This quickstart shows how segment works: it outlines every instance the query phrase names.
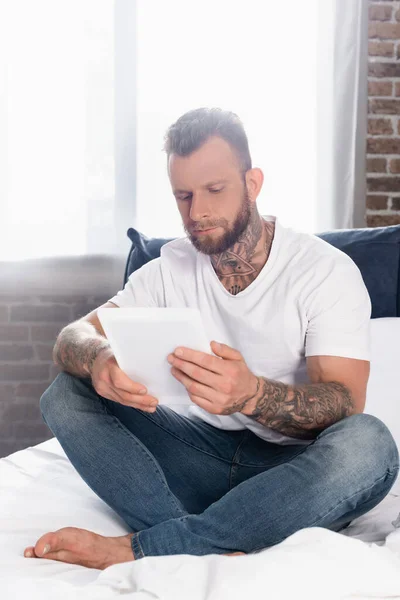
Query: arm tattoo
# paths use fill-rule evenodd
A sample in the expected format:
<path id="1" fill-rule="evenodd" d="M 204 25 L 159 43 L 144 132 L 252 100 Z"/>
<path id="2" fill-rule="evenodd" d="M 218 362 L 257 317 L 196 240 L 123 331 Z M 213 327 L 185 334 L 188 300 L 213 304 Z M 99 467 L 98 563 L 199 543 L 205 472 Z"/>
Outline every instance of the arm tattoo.
<path id="1" fill-rule="evenodd" d="M 255 399 L 245 414 L 263 425 L 271 428 L 283 434 L 297 438 L 312 439 L 329 426 L 342 419 L 353 414 L 354 404 L 350 390 L 344 384 L 337 382 L 315 383 L 290 386 L 278 381 L 260 377 L 261 381 L 260 390 Z"/>
<path id="2" fill-rule="evenodd" d="M 85 378 L 90 377 L 94 362 L 101 350 L 111 347 L 108 340 L 100 334 L 90 322 L 86 321 L 78 321 L 67 326 L 60 332 L 53 350 L 53 359 L 56 365 L 60 366 L 64 370 L 75 376 Z"/>

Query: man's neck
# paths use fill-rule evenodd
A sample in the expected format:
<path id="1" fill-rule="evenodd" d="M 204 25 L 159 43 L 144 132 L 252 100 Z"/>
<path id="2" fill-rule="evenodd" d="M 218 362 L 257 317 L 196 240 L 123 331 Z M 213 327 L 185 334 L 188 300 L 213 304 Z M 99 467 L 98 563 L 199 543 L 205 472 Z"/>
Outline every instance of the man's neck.
<path id="1" fill-rule="evenodd" d="M 224 252 L 220 254 L 211 255 L 211 263 L 219 279 L 226 289 L 233 295 L 235 295 L 247 288 L 256 278 L 267 261 L 270 253 L 275 229 L 275 223 L 266 221 L 259 215 L 258 211 L 254 211 L 249 221 L 247 228 L 241 235 L 237 242 Z"/>

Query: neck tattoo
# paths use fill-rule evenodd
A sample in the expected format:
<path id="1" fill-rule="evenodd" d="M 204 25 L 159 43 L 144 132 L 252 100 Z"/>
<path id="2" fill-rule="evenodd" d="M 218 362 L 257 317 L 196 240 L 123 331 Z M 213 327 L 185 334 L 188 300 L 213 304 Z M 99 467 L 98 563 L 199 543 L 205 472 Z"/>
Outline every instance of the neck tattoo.
<path id="1" fill-rule="evenodd" d="M 211 256 L 211 261 L 215 271 L 219 279 L 224 286 L 232 295 L 236 295 L 248 287 L 256 278 L 267 261 L 269 256 L 274 236 L 275 227 L 275 223 L 270 221 L 266 221 L 258 215 L 251 219 L 248 226 L 236 243 L 223 253 Z"/>

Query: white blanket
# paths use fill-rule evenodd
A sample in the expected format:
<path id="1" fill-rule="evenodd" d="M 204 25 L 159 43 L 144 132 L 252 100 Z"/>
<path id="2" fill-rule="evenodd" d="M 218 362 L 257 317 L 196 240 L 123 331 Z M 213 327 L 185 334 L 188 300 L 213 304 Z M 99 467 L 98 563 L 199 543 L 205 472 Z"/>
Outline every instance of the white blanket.
<path id="1" fill-rule="evenodd" d="M 389 496 L 375 509 L 351 524 L 354 534 L 361 538 L 364 532 L 382 545 L 357 539 L 341 534 L 320 528 L 303 529 L 276 546 L 252 555 L 233 557 L 218 555 L 197 556 L 185 555 L 150 557 L 110 567 L 102 571 L 45 559 L 28 559 L 23 556 L 24 547 L 34 544 L 45 532 L 68 526 L 82 527 L 104 535 L 123 535 L 129 531 L 123 521 L 88 488 L 69 462 L 57 441 L 53 440 L 0 459 L 0 600 L 28 600 L 111 599 L 123 596 L 128 600 L 231 600 L 256 599 L 291 600 L 297 599 L 322 600 L 357 598 L 400 598 L 400 531 L 391 524 L 400 511 L 399 485 L 395 486 Z"/>

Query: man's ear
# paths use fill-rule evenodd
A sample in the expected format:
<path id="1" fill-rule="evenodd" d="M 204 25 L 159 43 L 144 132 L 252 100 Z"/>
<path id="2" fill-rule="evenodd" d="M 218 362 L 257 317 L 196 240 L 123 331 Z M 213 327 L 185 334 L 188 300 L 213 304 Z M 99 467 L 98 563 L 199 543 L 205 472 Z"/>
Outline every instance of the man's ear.
<path id="1" fill-rule="evenodd" d="M 263 184 L 264 178 L 263 172 L 260 168 L 254 167 L 256 168 L 249 169 L 246 173 L 246 183 L 250 199 L 253 203 L 256 200 L 261 190 Z"/>

